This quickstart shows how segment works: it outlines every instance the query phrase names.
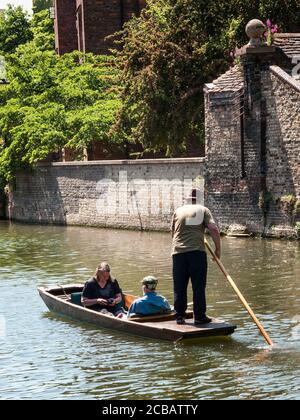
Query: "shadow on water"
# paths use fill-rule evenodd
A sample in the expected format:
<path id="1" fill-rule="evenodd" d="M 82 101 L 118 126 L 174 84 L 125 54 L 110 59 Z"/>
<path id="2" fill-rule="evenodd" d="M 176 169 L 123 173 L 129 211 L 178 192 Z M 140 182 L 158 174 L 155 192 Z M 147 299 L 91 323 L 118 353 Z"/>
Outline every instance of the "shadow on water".
<path id="1" fill-rule="evenodd" d="M 96 328 L 93 324 L 76 320 L 63 315 L 50 312 L 44 312 L 42 318 L 62 324 L 64 324 L 69 328 L 76 328 L 80 332 L 90 332 L 94 334 L 92 340 L 96 340 L 94 344 L 91 340 L 90 345 L 96 344 L 97 340 L 97 334 L 112 340 L 125 341 L 129 347 L 133 345 L 148 346 L 150 342 L 155 344 L 156 343 L 169 349 L 180 350 L 196 350 L 200 347 L 204 349 L 209 348 L 210 350 L 232 352 L 240 354 L 247 353 L 247 360 L 257 363 L 262 363 L 267 362 L 269 358 L 274 357 L 281 353 L 297 352 L 300 358 L 299 338 L 294 341 L 291 336 L 290 339 L 277 343 L 272 346 L 263 343 L 258 335 L 255 343 L 244 342 L 240 341 L 233 336 L 211 337 L 183 340 L 176 342 L 172 342 L 168 341 L 137 336 L 127 333 L 111 331 L 104 328 Z"/>
<path id="2" fill-rule="evenodd" d="M 142 344 L 144 341 L 146 346 L 148 342 L 157 342 L 161 344 L 165 344 L 175 348 L 179 348 L 181 346 L 201 346 L 218 345 L 222 344 L 226 345 L 232 342 L 232 338 L 230 336 L 210 337 L 206 337 L 193 339 L 179 340 L 174 342 L 166 340 L 158 339 L 153 339 L 146 337 L 142 337 L 138 335 L 130 334 L 126 332 L 109 330 L 105 328 L 96 328 L 93 324 L 86 322 L 81 321 L 59 314 L 50 312 L 46 312 L 42 314 L 42 318 L 57 322 L 64 323 L 69 327 L 74 328 L 78 328 L 82 331 L 92 331 L 96 334 L 107 335 L 121 341 L 126 340 L 130 346 L 130 342 L 134 343 L 138 341 Z"/>

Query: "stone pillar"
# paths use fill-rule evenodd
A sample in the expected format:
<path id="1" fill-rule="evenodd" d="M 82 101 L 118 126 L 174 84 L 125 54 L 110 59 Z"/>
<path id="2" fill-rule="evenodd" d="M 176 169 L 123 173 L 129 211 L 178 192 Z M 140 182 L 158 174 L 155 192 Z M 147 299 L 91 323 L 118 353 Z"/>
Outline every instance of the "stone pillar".
<path id="1" fill-rule="evenodd" d="M 247 32 L 251 39 L 250 43 L 239 51 L 241 64 L 234 67 L 211 84 L 206 85 L 205 93 L 206 99 L 206 156 L 207 160 L 206 169 L 206 202 L 213 212 L 222 229 L 225 230 L 235 224 L 255 232 L 262 232 L 266 223 L 266 210 L 262 204 L 267 194 L 266 182 L 267 166 L 267 98 L 265 94 L 264 85 L 268 75 L 270 66 L 280 62 L 283 58 L 277 48 L 273 46 L 267 46 L 262 37 L 265 28 L 262 22 L 255 20 L 247 24 Z"/>
<path id="2" fill-rule="evenodd" d="M 281 57 L 276 46 L 259 45 L 257 46 L 246 45 L 240 52 L 241 63 L 243 67 L 245 91 L 244 102 L 244 163 L 245 177 L 251 198 L 257 205 L 261 207 L 263 219 L 263 225 L 266 226 L 267 215 L 268 211 L 268 200 L 269 192 L 267 189 L 267 175 L 268 171 L 267 150 L 267 138 L 268 116 L 267 109 L 268 105 L 265 93 L 266 88 L 265 84 L 269 77 L 270 70 L 270 66 L 281 61 Z"/>
<path id="3" fill-rule="evenodd" d="M 266 106 L 265 99 L 262 94 L 263 89 L 262 82 L 262 73 L 268 71 L 272 56 L 275 51 L 275 47 L 266 47 L 251 48 L 247 49 L 247 47 L 241 56 L 241 60 L 244 70 L 245 95 L 244 106 L 244 116 L 245 138 L 244 142 L 245 158 L 245 175 L 251 182 L 255 189 L 259 189 L 264 188 L 264 180 L 266 173 L 266 154 L 265 150 L 266 144 Z"/>
<path id="4" fill-rule="evenodd" d="M 240 140 L 241 130 L 240 119 L 238 113 L 240 106 L 240 100 L 241 92 L 215 91 L 213 87 L 211 90 L 207 84 L 205 90 L 205 120 L 206 142 L 206 156 L 207 160 L 206 171 L 206 188 L 211 192 L 216 191 L 229 193 L 233 191 L 239 183 L 241 176 L 241 144 Z"/>
<path id="5" fill-rule="evenodd" d="M 246 32 L 250 39 L 249 44 L 243 47 L 238 53 L 243 68 L 245 92 L 244 109 L 245 145 L 245 174 L 250 180 L 255 189 L 265 190 L 265 179 L 267 170 L 266 151 L 267 110 L 266 97 L 264 94 L 265 75 L 269 74 L 270 66 L 275 64 L 284 65 L 286 64 L 280 50 L 275 46 L 268 46 L 264 40 L 263 35 L 266 30 L 265 26 L 261 21 L 254 19 L 247 24 Z"/>
<path id="6" fill-rule="evenodd" d="M 233 224 L 247 226 L 251 224 L 253 229 L 256 222 L 256 216 L 253 211 L 248 211 L 249 207 L 249 198 L 246 184 L 243 179 L 242 152 L 242 134 L 243 126 L 240 114 L 241 102 L 243 95 L 243 88 L 234 90 L 230 86 L 227 88 L 219 88 L 217 79 L 216 83 L 206 85 L 205 92 L 205 119 L 206 143 L 205 200 L 206 205 L 211 209 L 218 224 L 222 231 L 227 231 Z M 235 80 L 238 76 L 235 69 L 231 75 L 226 73 L 226 77 Z M 252 214 L 247 217 L 250 212 Z"/>

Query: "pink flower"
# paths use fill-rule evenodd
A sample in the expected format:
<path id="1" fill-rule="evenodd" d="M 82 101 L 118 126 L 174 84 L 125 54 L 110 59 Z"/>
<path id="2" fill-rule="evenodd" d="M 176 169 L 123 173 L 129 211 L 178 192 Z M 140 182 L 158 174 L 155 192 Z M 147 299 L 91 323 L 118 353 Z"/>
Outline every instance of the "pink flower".
<path id="1" fill-rule="evenodd" d="M 271 32 L 274 34 L 278 32 L 278 25 L 275 25 L 271 28 Z"/>
<path id="2" fill-rule="evenodd" d="M 270 29 L 272 27 L 272 23 L 270 19 L 268 19 L 266 23 L 268 28 Z"/>

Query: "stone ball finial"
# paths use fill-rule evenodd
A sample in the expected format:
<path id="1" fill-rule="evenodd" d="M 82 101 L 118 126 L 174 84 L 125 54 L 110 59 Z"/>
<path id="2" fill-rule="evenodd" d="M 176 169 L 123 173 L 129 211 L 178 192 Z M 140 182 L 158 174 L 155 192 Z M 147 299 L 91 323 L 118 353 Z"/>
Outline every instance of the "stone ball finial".
<path id="1" fill-rule="evenodd" d="M 246 29 L 246 33 L 250 39 L 250 41 L 248 45 L 253 46 L 261 46 L 267 44 L 262 39 L 263 34 L 265 33 L 267 29 L 265 24 L 261 21 L 257 19 L 253 19 L 247 24 Z"/>

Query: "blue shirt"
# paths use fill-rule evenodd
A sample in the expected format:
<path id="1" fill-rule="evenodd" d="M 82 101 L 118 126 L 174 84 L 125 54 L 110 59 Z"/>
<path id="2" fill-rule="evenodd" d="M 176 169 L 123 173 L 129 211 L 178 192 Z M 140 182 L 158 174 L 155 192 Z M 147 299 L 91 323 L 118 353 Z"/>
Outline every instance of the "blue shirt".
<path id="1" fill-rule="evenodd" d="M 160 314 L 168 312 L 171 312 L 171 308 L 167 300 L 163 296 L 159 295 L 155 292 L 148 292 L 143 296 L 145 297 L 135 300 L 129 309 L 128 314 L 128 319 L 134 315 L 146 316 L 149 315 Z"/>

